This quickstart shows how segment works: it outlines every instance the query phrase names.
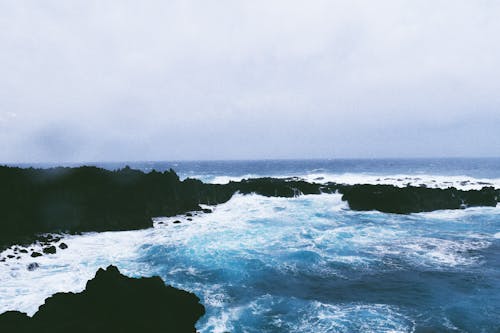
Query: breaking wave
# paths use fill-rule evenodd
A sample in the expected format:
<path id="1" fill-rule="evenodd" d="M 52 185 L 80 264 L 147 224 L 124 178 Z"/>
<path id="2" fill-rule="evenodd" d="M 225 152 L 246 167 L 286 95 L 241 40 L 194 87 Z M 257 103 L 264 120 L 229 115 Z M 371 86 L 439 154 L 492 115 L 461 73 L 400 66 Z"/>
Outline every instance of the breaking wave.
<path id="1" fill-rule="evenodd" d="M 500 216 L 499 208 L 472 208 L 459 211 L 443 211 L 405 215 L 350 211 L 339 194 L 308 195 L 294 198 L 269 198 L 257 195 L 236 195 L 229 202 L 215 207 L 213 213 L 154 219 L 155 228 L 137 231 L 93 233 L 76 236 L 66 236 L 64 241 L 70 248 L 35 259 L 23 254 L 19 260 L 12 259 L 0 264 L 0 311 L 19 310 L 33 314 L 46 297 L 61 291 L 81 291 L 98 268 L 113 264 L 130 277 L 160 275 L 168 284 L 194 292 L 201 298 L 208 311 L 196 326 L 200 332 L 347 332 L 353 331 L 380 332 L 413 332 L 420 324 L 438 331 L 456 327 L 466 331 L 473 323 L 488 333 L 500 316 L 495 310 L 498 300 L 491 295 L 500 294 L 500 286 L 497 279 L 500 242 L 498 235 Z M 41 266 L 32 272 L 25 269 L 30 262 L 36 262 Z M 12 249 L 7 249 L 2 256 L 12 253 Z"/>

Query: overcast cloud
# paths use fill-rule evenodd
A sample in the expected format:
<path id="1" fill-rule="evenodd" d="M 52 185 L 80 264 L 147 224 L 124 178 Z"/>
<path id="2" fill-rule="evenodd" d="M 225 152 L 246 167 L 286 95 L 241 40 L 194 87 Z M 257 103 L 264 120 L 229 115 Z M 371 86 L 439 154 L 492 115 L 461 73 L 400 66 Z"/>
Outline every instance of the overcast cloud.
<path id="1" fill-rule="evenodd" d="M 88 1 L 45 1 L 0 0 L 0 162 L 214 159 L 460 156 L 500 156 L 500 0 L 292 1 Z"/>

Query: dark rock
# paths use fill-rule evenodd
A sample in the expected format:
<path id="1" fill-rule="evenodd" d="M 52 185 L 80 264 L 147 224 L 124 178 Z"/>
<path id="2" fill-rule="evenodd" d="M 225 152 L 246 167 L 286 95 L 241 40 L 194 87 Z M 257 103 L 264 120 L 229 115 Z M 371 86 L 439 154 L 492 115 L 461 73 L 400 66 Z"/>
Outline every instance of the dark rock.
<path id="1" fill-rule="evenodd" d="M 82 293 L 58 293 L 46 299 L 44 304 L 40 307 L 38 312 L 31 318 L 22 313 L 11 311 L 0 315 L 0 332 L 49 332 L 53 333 L 108 332 L 150 332 L 195 333 L 195 322 L 205 313 L 205 309 L 194 294 L 168 286 L 158 277 L 134 279 L 121 275 L 117 268 L 110 265 L 106 270 L 99 269 L 95 277 L 87 283 L 86 288 Z"/>
<path id="2" fill-rule="evenodd" d="M 55 246 L 51 246 L 43 248 L 43 253 L 46 254 L 55 254 L 57 250 Z"/>
<path id="3" fill-rule="evenodd" d="M 39 266 L 39 264 L 37 263 L 29 263 L 27 267 L 28 271 L 32 271 L 38 268 Z"/>
<path id="4" fill-rule="evenodd" d="M 405 214 L 409 213 L 424 212 L 445 209 L 460 209 L 465 207 L 482 206 L 496 206 L 498 193 L 493 187 L 486 187 L 478 191 L 472 190 L 468 191 L 464 191 L 453 188 L 442 189 L 436 188 L 415 187 L 411 186 L 401 188 L 388 185 L 353 185 L 340 188 L 339 191 L 343 194 L 342 199 L 348 201 L 350 208 L 354 210 L 377 210 L 383 212 Z"/>
<path id="5" fill-rule="evenodd" d="M 16 255 L 12 255 L 11 254 L 7 255 L 7 258 L 11 259 L 16 257 L 14 256 Z"/>
<path id="6" fill-rule="evenodd" d="M 194 215 L 190 212 L 187 212 L 185 215 L 188 217 L 190 217 Z"/>
<path id="7" fill-rule="evenodd" d="M 59 244 L 59 248 L 64 250 L 65 249 L 69 248 L 68 247 L 68 245 L 67 244 L 63 242 L 64 243 Z"/>
<path id="8" fill-rule="evenodd" d="M 205 209 L 202 209 L 203 213 L 212 213 L 212 209 L 207 208 L 203 208 Z"/>
<path id="9" fill-rule="evenodd" d="M 42 254 L 38 252 L 33 252 L 32 254 L 31 252 L 31 257 L 38 257 L 42 256 Z"/>
<path id="10" fill-rule="evenodd" d="M 20 251 L 18 252 L 23 253 L 27 253 L 29 252 L 25 249 L 20 249 Z"/>
<path id="11" fill-rule="evenodd" d="M 190 218 L 187 218 L 188 221 L 192 221 L 194 219 Z"/>
<path id="12" fill-rule="evenodd" d="M 21 333 L 28 332 L 32 327 L 29 317 L 24 313 L 16 311 L 9 311 L 0 315 L 0 332 L 19 332 Z"/>
<path id="13" fill-rule="evenodd" d="M 172 224 L 178 224 L 182 222 L 178 220 L 176 220 L 172 222 L 174 223 Z"/>

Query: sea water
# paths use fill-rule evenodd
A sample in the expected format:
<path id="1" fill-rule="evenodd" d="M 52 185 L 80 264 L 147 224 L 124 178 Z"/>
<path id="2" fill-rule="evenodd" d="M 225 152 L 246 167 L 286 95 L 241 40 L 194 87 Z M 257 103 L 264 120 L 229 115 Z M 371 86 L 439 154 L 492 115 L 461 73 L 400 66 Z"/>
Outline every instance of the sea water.
<path id="1" fill-rule="evenodd" d="M 197 293 L 208 312 L 196 325 L 201 332 L 499 332 L 500 326 L 500 206 L 403 215 L 352 211 L 338 194 L 307 195 L 294 198 L 268 198 L 257 195 L 235 195 L 229 202 L 213 207 L 214 213 L 195 215 L 190 222 L 185 216 L 155 219 L 155 228 L 137 231 L 94 233 L 66 237 L 69 249 L 35 259 L 27 256 L 0 264 L 0 311 L 19 310 L 33 314 L 46 297 L 58 291 L 81 291 L 98 268 L 113 264 L 129 276 L 161 276 L 167 284 Z M 220 182 L 258 176 L 298 177 L 317 182 L 335 181 L 347 183 L 390 183 L 401 187 L 407 182 L 437 187 L 457 186 L 465 189 L 490 185 L 498 187 L 500 176 L 500 159 L 452 160 L 372 160 L 214 162 L 126 163 L 144 170 L 174 168 L 182 178 L 196 177 L 209 182 Z M 41 266 L 29 272 L 25 265 L 35 261 Z M 126 165 L 122 163 L 100 165 L 112 169 Z"/>

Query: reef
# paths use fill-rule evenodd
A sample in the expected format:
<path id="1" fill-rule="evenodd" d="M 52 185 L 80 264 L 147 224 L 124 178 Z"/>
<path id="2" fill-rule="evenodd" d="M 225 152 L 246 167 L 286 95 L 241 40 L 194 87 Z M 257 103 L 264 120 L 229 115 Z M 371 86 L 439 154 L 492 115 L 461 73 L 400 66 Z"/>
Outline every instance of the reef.
<path id="1" fill-rule="evenodd" d="M 38 239 L 42 233 L 71 233 L 130 230 L 153 227 L 152 217 L 173 216 L 194 211 L 203 211 L 201 204 L 213 205 L 226 202 L 237 192 L 245 194 L 254 193 L 267 196 L 292 197 L 304 194 L 314 194 L 339 192 L 352 210 L 378 210 L 384 212 L 401 214 L 446 209 L 457 209 L 475 206 L 496 206 L 500 191 L 489 186 L 478 190 L 463 191 L 454 188 L 442 189 L 408 186 L 398 187 L 390 185 L 349 185 L 333 183 L 321 184 L 308 182 L 297 179 L 256 178 L 222 184 L 207 184 L 195 179 L 180 180 L 177 174 L 172 170 L 162 172 L 152 171 L 148 173 L 128 168 L 113 171 L 92 167 L 37 169 L 30 168 L 0 167 L 0 251 L 14 244 L 29 244 Z M 50 254 L 58 250 L 46 241 L 44 252 Z"/>
<path id="2" fill-rule="evenodd" d="M 109 266 L 104 270 L 99 268 L 94 279 L 87 282 L 86 289 L 80 293 L 58 293 L 46 299 L 44 304 L 40 306 L 32 318 L 21 312 L 13 311 L 6 312 L 0 315 L 0 332 L 49 332 L 53 333 L 82 332 L 88 333 L 115 332 L 156 332 L 189 333 L 196 332 L 195 324 L 199 318 L 205 314 L 205 307 L 199 303 L 199 298 L 194 294 L 165 285 L 161 278 L 157 277 L 145 278 L 132 278 L 122 275 L 115 266 Z"/>
<path id="3" fill-rule="evenodd" d="M 484 187 L 480 190 L 473 190 L 465 191 L 454 188 L 449 188 L 443 189 L 408 186 L 399 188 L 391 185 L 353 185 L 339 188 L 339 192 L 343 193 L 342 199 L 349 203 L 349 207 L 353 210 L 377 210 L 382 212 L 403 214 L 433 211 L 447 209 L 461 209 L 469 207 L 484 206 L 496 206 L 500 195 L 499 191 L 491 187 Z"/>

